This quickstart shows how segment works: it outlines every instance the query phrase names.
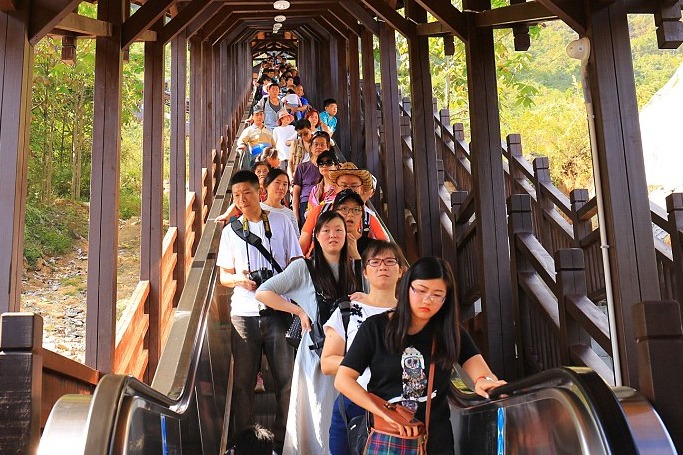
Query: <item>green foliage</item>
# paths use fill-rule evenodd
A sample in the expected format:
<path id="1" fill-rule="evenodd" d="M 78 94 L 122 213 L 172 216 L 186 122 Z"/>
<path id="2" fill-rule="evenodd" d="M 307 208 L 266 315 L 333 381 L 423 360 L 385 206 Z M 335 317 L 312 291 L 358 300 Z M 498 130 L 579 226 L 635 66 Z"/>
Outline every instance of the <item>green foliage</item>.
<path id="1" fill-rule="evenodd" d="M 26 207 L 25 228 L 24 257 L 31 266 L 35 266 L 38 259 L 47 256 L 54 256 L 66 253 L 72 246 L 75 239 L 87 236 L 87 219 L 83 213 L 87 213 L 87 209 L 79 204 L 74 204 L 63 201 L 57 201 L 56 205 L 48 206 L 28 202 Z"/>

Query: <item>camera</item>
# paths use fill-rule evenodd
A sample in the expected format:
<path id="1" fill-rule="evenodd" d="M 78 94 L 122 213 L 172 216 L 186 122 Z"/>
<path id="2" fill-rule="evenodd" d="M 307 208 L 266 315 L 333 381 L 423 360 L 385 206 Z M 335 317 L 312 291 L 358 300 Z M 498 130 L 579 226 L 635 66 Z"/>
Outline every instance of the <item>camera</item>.
<path id="1" fill-rule="evenodd" d="M 257 287 L 270 278 L 274 276 L 273 271 L 265 268 L 260 268 L 260 269 L 249 272 L 249 279 L 256 283 Z"/>

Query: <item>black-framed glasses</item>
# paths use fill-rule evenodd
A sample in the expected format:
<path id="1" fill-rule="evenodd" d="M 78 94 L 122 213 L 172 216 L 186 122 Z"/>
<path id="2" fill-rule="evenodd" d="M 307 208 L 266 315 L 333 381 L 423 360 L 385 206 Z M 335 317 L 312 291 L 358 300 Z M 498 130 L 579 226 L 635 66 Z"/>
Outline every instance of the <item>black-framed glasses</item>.
<path id="1" fill-rule="evenodd" d="M 444 303 L 447 295 L 435 295 L 430 293 L 425 290 L 417 289 L 410 285 L 411 291 L 419 298 L 424 301 L 425 300 L 429 301 L 433 303 Z"/>
<path id="2" fill-rule="evenodd" d="M 334 210 L 345 215 L 351 213 L 356 214 L 354 215 L 359 215 L 363 213 L 363 208 L 361 207 L 340 207 Z"/>
<path id="3" fill-rule="evenodd" d="M 396 258 L 371 258 L 367 260 L 366 264 L 369 266 L 374 267 L 378 267 L 383 264 L 386 266 L 394 266 L 398 264 L 398 259 Z"/>
<path id="4" fill-rule="evenodd" d="M 338 165 L 338 162 L 336 162 L 332 160 L 326 160 L 324 161 L 319 161 L 318 164 L 319 167 L 329 167 Z"/>

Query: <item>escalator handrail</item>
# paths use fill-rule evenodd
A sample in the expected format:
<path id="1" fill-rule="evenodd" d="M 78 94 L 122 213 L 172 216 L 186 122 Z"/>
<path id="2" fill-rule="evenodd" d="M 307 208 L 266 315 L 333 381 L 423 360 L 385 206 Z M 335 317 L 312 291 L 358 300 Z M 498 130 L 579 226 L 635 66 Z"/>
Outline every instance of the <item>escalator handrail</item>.
<path id="1" fill-rule="evenodd" d="M 599 375 L 589 368 L 581 367 L 560 367 L 541 372 L 501 386 L 489 391 L 490 400 L 483 399 L 477 395 L 472 396 L 458 392 L 453 402 L 456 406 L 465 407 L 487 406 L 493 402 L 503 402 L 509 397 L 522 395 L 547 387 L 561 387 L 571 384 L 586 400 L 581 400 L 597 424 L 605 442 L 611 453 L 620 454 L 634 454 L 638 453 L 627 418 L 617 398 L 609 387 Z"/>
<path id="2" fill-rule="evenodd" d="M 105 375 L 99 382 L 93 395 L 85 429 L 86 434 L 85 453 L 109 453 L 113 447 L 117 423 L 120 418 L 121 405 L 126 397 L 137 396 L 147 402 L 160 405 L 168 416 L 180 417 L 192 400 L 196 374 L 208 319 L 208 312 L 217 275 L 216 256 L 221 229 L 213 220 L 224 211 L 229 200 L 229 179 L 239 165 L 238 152 L 233 147 L 212 204 L 205 229 L 200 239 L 187 281 L 176 310 L 176 317 L 183 312 L 187 312 L 188 322 L 181 328 L 173 325 L 151 386 L 129 375 L 111 374 Z M 173 346 L 174 328 L 182 340 L 179 346 Z"/>

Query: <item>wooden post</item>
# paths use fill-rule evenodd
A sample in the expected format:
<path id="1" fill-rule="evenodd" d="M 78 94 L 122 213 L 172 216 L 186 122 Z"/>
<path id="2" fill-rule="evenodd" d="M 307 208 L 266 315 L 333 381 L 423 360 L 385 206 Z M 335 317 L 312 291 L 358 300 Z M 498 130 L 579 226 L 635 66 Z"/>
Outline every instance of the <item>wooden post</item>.
<path id="1" fill-rule="evenodd" d="M 187 274 L 185 253 L 186 249 L 186 215 L 187 193 L 186 159 L 187 155 L 186 144 L 186 117 L 187 51 L 187 38 L 183 32 L 171 42 L 171 126 L 170 149 L 170 204 L 169 225 L 177 228 L 178 232 L 174 248 L 177 258 L 177 262 L 173 277 L 177 283 L 177 290 L 173 306 L 177 305 L 179 297 L 182 292 Z"/>
<path id="2" fill-rule="evenodd" d="M 0 228 L 3 233 L 0 239 L 0 307 L 0 313 L 20 310 L 21 279 L 23 268 L 23 253 L 29 150 L 30 112 L 31 108 L 33 59 L 33 47 L 28 43 L 29 9 L 27 2 L 20 2 L 12 14 L 0 12 L 0 105 Z"/>
<path id="3" fill-rule="evenodd" d="M 382 123 L 384 129 L 385 149 L 385 170 L 383 176 L 379 172 L 380 166 L 378 149 L 372 150 L 372 156 L 368 155 L 368 166 L 372 165 L 371 171 L 380 181 L 388 207 L 387 225 L 398 243 L 405 246 L 408 239 L 406 232 L 405 220 L 404 177 L 402 143 L 400 135 L 400 116 L 398 103 L 400 98 L 396 76 L 397 72 L 395 31 L 384 23 L 380 23 L 379 44 L 380 48 Z M 374 81 L 374 75 L 370 77 L 371 72 L 374 72 L 374 60 L 372 56 L 372 35 L 368 32 L 363 32 L 363 41 L 364 62 L 363 67 L 364 79 L 368 81 Z M 374 86 L 368 83 L 363 83 L 368 90 L 373 90 Z M 366 109 L 374 109 L 374 105 L 368 106 L 368 100 L 366 96 Z M 366 135 L 375 133 L 366 129 Z"/>
<path id="4" fill-rule="evenodd" d="M 363 140 L 361 120 L 362 116 L 361 107 L 360 68 L 359 45 L 359 38 L 353 34 L 348 41 L 348 58 L 349 80 L 350 84 L 349 91 L 349 124 L 346 130 L 350 132 L 350 146 L 349 148 L 351 160 L 356 163 L 359 168 L 366 168 L 365 158 L 363 151 Z M 365 133 L 367 138 L 368 133 L 367 130 Z M 374 81 L 370 87 L 374 86 Z"/>
<path id="5" fill-rule="evenodd" d="M 351 151 L 351 130 L 355 133 L 360 130 L 352 130 L 350 127 L 349 94 L 349 90 L 347 82 L 349 79 L 348 40 L 342 39 L 338 39 L 336 48 L 337 66 L 334 70 L 337 74 L 339 86 L 335 87 L 336 91 L 335 97 L 338 107 L 337 117 L 338 127 L 334 134 L 335 141 L 339 148 L 346 154 L 352 156 Z M 357 39 L 356 35 L 350 34 L 350 40 Z"/>
<path id="6" fill-rule="evenodd" d="M 590 346 L 590 337 L 584 329 L 572 318 L 568 316 L 566 308 L 566 296 L 575 295 L 585 296 L 587 292 L 583 250 L 576 248 L 571 249 L 561 249 L 554 253 L 556 276 L 556 286 L 555 293 L 558 303 L 560 326 L 561 359 L 563 365 L 571 365 L 570 346 L 578 344 L 583 344 Z"/>
<path id="7" fill-rule="evenodd" d="M 378 178 L 381 177 L 375 173 L 378 167 L 377 161 L 379 152 L 379 146 L 377 133 L 378 125 L 376 114 L 377 106 L 377 91 L 375 87 L 375 82 L 373 40 L 373 34 L 367 30 L 363 30 L 361 36 L 362 73 L 363 83 L 364 117 L 364 123 L 363 127 L 365 139 L 364 146 L 364 166 Z"/>
<path id="8" fill-rule="evenodd" d="M 193 255 L 198 245 L 203 228 L 203 222 L 202 211 L 203 207 L 202 194 L 203 184 L 201 176 L 202 172 L 202 149 L 203 121 L 201 96 L 202 74 L 202 45 L 198 38 L 190 38 L 190 80 L 189 84 L 190 90 L 190 130 L 189 185 L 190 191 L 195 193 L 193 208 L 195 213 L 193 225 L 194 237 L 192 249 Z"/>
<path id="9" fill-rule="evenodd" d="M 465 269 L 465 259 L 458 256 L 458 241 L 461 237 L 467 223 L 467 219 L 461 219 L 460 213 L 469 193 L 466 191 L 453 191 L 451 197 L 452 227 L 454 251 L 451 253 L 455 260 L 451 264 L 456 275 L 456 280 L 460 283 L 470 281 L 461 276 L 461 270 Z M 474 305 L 462 306 L 462 299 L 459 300 L 461 304 L 460 309 L 460 317 L 462 321 L 475 317 L 474 310 Z M 458 288 L 459 295 L 462 296 L 462 287 L 459 283 Z"/>
<path id="10" fill-rule="evenodd" d="M 506 231 L 505 190 L 502 162 L 501 139 L 493 30 L 476 27 L 474 15 L 469 15 L 468 20 L 468 41 L 466 45 L 468 78 L 468 91 L 472 137 L 471 155 L 473 187 L 476 197 L 476 217 L 479 252 L 478 262 L 488 344 L 488 360 L 498 374 L 508 378 L 516 374 L 514 344 L 513 309 L 510 304 L 513 295 L 510 280 L 510 267 L 508 247 L 508 236 Z M 478 10 L 490 9 L 490 0 L 480 0 Z"/>
<path id="11" fill-rule="evenodd" d="M 206 194 L 204 202 L 204 206 L 210 207 L 213 201 L 213 182 L 212 178 L 213 166 L 213 153 L 216 143 L 216 137 L 214 133 L 213 102 L 214 85 L 213 76 L 213 53 L 211 44 L 207 42 L 203 42 L 202 54 L 203 70 L 202 101 L 204 121 L 204 133 L 202 155 L 202 167 L 207 168 L 206 177 L 203 184 L 206 188 Z M 203 222 L 207 221 L 203 219 Z"/>
<path id="12" fill-rule="evenodd" d="M 510 181 L 509 182 L 509 194 L 515 194 L 521 192 L 520 184 L 525 178 L 525 176 L 517 164 L 517 159 L 523 159 L 523 149 L 520 134 L 509 134 L 506 138 L 506 143 L 508 152 L 511 158 L 509 162 Z"/>
<path id="13" fill-rule="evenodd" d="M 0 388 L 0 423 L 2 427 L 0 434 L 0 452 L 4 455 L 13 455 L 32 454 L 36 452 L 40 438 L 42 374 L 43 367 L 41 354 L 43 322 L 41 316 L 28 313 L 5 313 L 0 316 Z"/>
<path id="14" fill-rule="evenodd" d="M 633 313 L 638 359 L 639 391 L 652 402 L 667 428 L 679 452 L 683 450 L 683 396 L 680 392 L 680 384 L 677 378 L 683 377 L 683 335 L 680 305 L 674 301 L 663 301 L 659 302 L 645 302 L 633 304 Z"/>
<path id="15" fill-rule="evenodd" d="M 412 139 L 417 207 L 420 251 L 422 255 L 439 255 L 442 248 L 438 181 L 434 172 L 438 169 L 435 136 L 434 108 L 432 102 L 432 89 L 428 38 L 424 36 L 407 36 L 410 68 L 410 81 L 412 105 Z M 406 16 L 418 23 L 427 23 L 427 12 L 413 0 L 406 0 Z"/>
<path id="16" fill-rule="evenodd" d="M 516 378 L 524 375 L 526 348 L 527 340 L 525 340 L 523 330 L 529 327 L 529 313 L 526 298 L 519 284 L 518 278 L 520 273 L 533 273 L 533 267 L 523 255 L 519 255 L 515 246 L 516 234 L 533 234 L 533 220 L 531 198 L 528 194 L 512 194 L 507 201 L 509 243 L 510 253 L 511 293 L 513 312 L 515 323 L 515 335 L 514 342 L 518 356 L 514 370 L 505 378 Z"/>
<path id="17" fill-rule="evenodd" d="M 550 254 L 553 254 L 552 235 L 551 229 L 545 222 L 544 214 L 552 210 L 555 205 L 543 195 L 542 187 L 542 183 L 551 183 L 549 161 L 547 157 L 537 157 L 532 162 L 534 173 L 534 184 L 536 192 L 537 207 L 536 216 L 536 233 L 539 240 Z"/>
<path id="18" fill-rule="evenodd" d="M 683 193 L 674 193 L 667 196 L 666 201 L 666 206 L 668 214 L 668 218 L 671 231 L 670 237 L 673 256 L 674 268 L 674 295 L 679 304 L 683 305 Z"/>
<path id="19" fill-rule="evenodd" d="M 150 282 L 150 291 L 144 310 L 149 316 L 149 329 L 146 336 L 146 344 L 149 354 L 149 361 L 145 379 L 151 383 L 162 349 L 161 302 L 163 293 L 161 267 L 163 232 L 163 171 L 164 151 L 163 142 L 164 120 L 164 47 L 162 43 L 151 41 L 145 43 L 144 97 L 143 132 L 143 158 L 141 226 L 141 280 Z"/>
<path id="20" fill-rule="evenodd" d="M 589 193 L 587 189 L 575 189 L 570 192 L 570 201 L 572 213 L 576 219 L 572 219 L 574 240 L 576 246 L 579 247 L 581 239 L 582 239 L 592 232 L 591 220 L 581 220 L 576 217 L 576 213 L 589 201 Z"/>
<path id="21" fill-rule="evenodd" d="M 93 139 L 90 199 L 86 328 L 86 364 L 107 374 L 112 371 L 115 346 L 117 284 L 117 255 L 118 251 L 120 154 L 122 65 L 121 36 L 121 26 L 124 15 L 124 0 L 105 0 L 98 3 L 98 19 L 112 24 L 112 36 L 96 37 Z"/>
<path id="22" fill-rule="evenodd" d="M 594 107 L 597 142 L 595 148 L 600 171 L 606 223 L 601 229 L 606 229 L 610 260 L 617 332 L 623 384 L 638 389 L 636 350 L 632 316 L 633 306 L 638 302 L 660 300 L 660 293 L 643 156 L 627 16 L 623 1 L 606 5 L 590 5 L 595 9 L 589 13 L 587 34 L 592 43 L 590 61 L 588 67 L 590 90 Z"/>

